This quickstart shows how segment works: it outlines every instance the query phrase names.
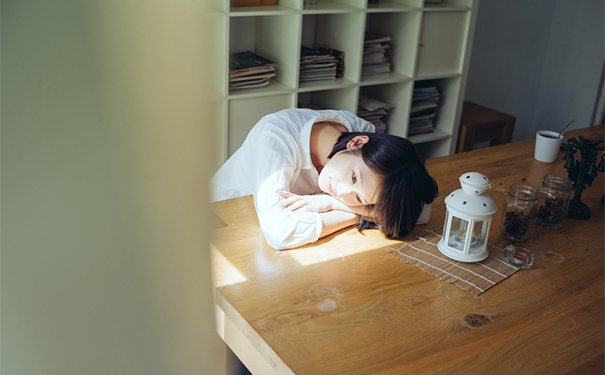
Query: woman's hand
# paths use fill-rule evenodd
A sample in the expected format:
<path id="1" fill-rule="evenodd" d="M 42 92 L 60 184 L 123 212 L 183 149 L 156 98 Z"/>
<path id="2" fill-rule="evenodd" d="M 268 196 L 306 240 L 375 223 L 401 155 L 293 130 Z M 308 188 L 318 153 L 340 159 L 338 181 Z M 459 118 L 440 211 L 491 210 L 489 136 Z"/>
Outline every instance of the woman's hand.
<path id="1" fill-rule="evenodd" d="M 280 202 L 280 204 L 285 210 L 292 211 L 296 211 L 298 210 L 308 212 L 327 212 L 334 209 L 333 205 L 336 200 L 332 197 L 326 194 L 312 195 L 298 195 L 285 191 L 279 191 L 278 193 L 285 199 Z"/>
<path id="2" fill-rule="evenodd" d="M 301 210 L 307 212 L 327 212 L 337 210 L 352 213 L 359 216 L 365 216 L 366 219 L 373 221 L 373 207 L 369 206 L 356 206 L 352 207 L 344 205 L 342 202 L 327 194 L 311 195 L 298 195 L 285 191 L 279 191 L 278 193 L 285 199 L 279 203 L 285 209 L 291 211 Z"/>

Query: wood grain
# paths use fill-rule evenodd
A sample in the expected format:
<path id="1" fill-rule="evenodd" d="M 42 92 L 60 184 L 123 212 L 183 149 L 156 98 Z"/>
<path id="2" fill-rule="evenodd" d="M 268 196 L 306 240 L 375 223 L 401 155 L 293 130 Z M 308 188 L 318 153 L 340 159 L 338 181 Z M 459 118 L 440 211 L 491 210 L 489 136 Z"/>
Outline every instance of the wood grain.
<path id="1" fill-rule="evenodd" d="M 530 249 L 536 256 L 531 270 L 522 270 L 476 297 L 396 259 L 383 249 L 390 246 L 399 247 L 403 241 L 387 240 L 376 231 L 359 232 L 355 229 L 345 229 L 314 244 L 297 249 L 275 252 L 262 238 L 251 197 L 246 197 L 216 203 L 213 210 L 227 226 L 215 230 L 213 258 L 217 305 L 234 324 L 228 325 L 240 331 L 238 337 L 246 337 L 277 373 L 317 374 L 506 374 L 517 373 L 530 374 L 603 373 L 604 333 L 604 211 L 601 201 L 604 191 L 604 176 L 600 173 L 594 183 L 583 192 L 582 201 L 592 209 L 592 219 L 584 221 L 567 219 L 561 229 L 549 230 L 534 225 L 530 239 L 517 245 Z M 561 153 L 558 162 L 547 164 L 533 160 L 533 139 L 429 160 L 426 167 L 439 184 L 440 195 L 433 205 L 433 214 L 428 226 L 419 227 L 405 240 L 411 242 L 426 229 L 442 226 L 445 213 L 444 196 L 459 188 L 458 177 L 465 172 L 476 170 L 491 179 L 492 188 L 487 191 L 501 208 L 509 185 L 521 182 L 538 187 L 544 175 L 550 173 L 565 174 Z M 568 137 L 581 135 L 591 139 L 603 139 L 603 125 L 566 133 Z M 498 231 L 499 210 L 494 217 L 489 241 L 500 247 L 510 244 Z M 234 350 L 246 364 L 246 354 Z"/>

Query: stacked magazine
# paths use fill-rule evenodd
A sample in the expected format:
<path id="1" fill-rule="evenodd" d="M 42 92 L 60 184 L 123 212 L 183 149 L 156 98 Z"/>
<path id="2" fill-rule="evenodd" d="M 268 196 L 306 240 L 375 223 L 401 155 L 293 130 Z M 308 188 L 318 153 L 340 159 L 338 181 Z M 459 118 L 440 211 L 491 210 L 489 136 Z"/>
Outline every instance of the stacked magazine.
<path id="1" fill-rule="evenodd" d="M 376 131 L 378 133 L 386 133 L 387 129 L 387 126 L 383 119 L 393 107 L 393 105 L 364 95 L 360 95 L 358 103 L 358 116 L 375 125 Z"/>
<path id="2" fill-rule="evenodd" d="M 301 46 L 300 72 L 299 81 L 303 82 L 323 80 L 332 80 L 344 76 L 344 53 L 333 48 L 323 47 L 310 48 L 305 46 Z"/>
<path id="3" fill-rule="evenodd" d="M 234 90 L 237 89 L 264 87 L 268 85 L 271 78 L 275 76 L 277 64 L 269 60 L 249 51 L 231 54 L 229 60 L 229 88 Z"/>
<path id="4" fill-rule="evenodd" d="M 414 87 L 411 111 L 409 126 L 408 131 L 408 135 L 412 135 L 430 132 L 434 131 L 434 124 L 440 97 L 439 91 L 435 85 L 424 85 Z"/>
<path id="5" fill-rule="evenodd" d="M 389 44 L 391 40 L 390 36 L 381 36 L 370 33 L 366 33 L 365 36 L 362 67 L 362 75 L 385 75 L 390 73 L 390 65 L 386 51 L 389 47 Z"/>

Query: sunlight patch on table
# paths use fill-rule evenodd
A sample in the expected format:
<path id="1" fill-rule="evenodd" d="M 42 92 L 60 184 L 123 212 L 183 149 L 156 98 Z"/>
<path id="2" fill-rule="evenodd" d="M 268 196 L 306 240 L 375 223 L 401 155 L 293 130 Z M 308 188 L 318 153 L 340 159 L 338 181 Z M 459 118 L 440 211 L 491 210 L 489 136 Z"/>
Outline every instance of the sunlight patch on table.
<path id="1" fill-rule="evenodd" d="M 365 264 L 360 264 L 359 261 L 353 262 L 353 259 L 346 257 L 374 250 L 372 238 L 376 233 L 366 232 L 367 236 L 360 240 L 356 229 L 349 229 L 336 235 L 343 245 L 336 249 L 330 244 L 330 240 L 316 244 L 311 247 L 281 251 L 275 251 L 276 255 L 286 255 L 291 257 L 301 265 L 306 266 L 317 264 L 322 262 L 343 263 L 348 269 L 355 270 L 365 270 Z M 343 237 L 348 240 L 343 241 Z"/>
<path id="2" fill-rule="evenodd" d="M 230 261 L 213 246 L 211 246 L 211 254 L 213 266 L 213 277 L 215 286 L 220 287 L 240 283 L 248 280 Z"/>

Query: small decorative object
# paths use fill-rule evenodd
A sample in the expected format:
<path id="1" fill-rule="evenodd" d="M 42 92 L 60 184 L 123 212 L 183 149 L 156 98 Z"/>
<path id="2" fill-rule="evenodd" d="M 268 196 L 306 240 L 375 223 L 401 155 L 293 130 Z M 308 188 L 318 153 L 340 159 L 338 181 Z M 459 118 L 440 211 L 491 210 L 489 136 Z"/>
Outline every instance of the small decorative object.
<path id="1" fill-rule="evenodd" d="M 514 247 L 513 245 L 509 245 L 504 248 L 504 260 L 508 262 L 514 266 L 518 267 L 522 269 L 530 269 L 533 263 L 534 257 L 533 253 L 529 250 L 521 247 Z"/>
<path id="2" fill-rule="evenodd" d="M 585 220 L 591 217 L 590 209 L 585 203 L 581 202 L 581 196 L 586 184 L 590 186 L 597 175 L 597 171 L 604 172 L 603 154 L 601 160 L 597 168 L 596 163 L 598 151 L 603 151 L 605 147 L 595 147 L 603 142 L 603 140 L 595 141 L 579 136 L 579 141 L 574 138 L 567 140 L 568 146 L 568 150 L 565 157 L 566 163 L 564 166 L 567 170 L 569 179 L 574 182 L 574 195 L 569 205 L 567 217 L 574 219 Z M 579 150 L 580 152 L 580 160 L 574 160 L 574 154 Z"/>
<path id="3" fill-rule="evenodd" d="M 533 223 L 535 214 L 535 209 L 537 197 L 537 189 L 528 185 L 518 184 L 514 184 L 509 187 L 508 195 L 505 199 L 500 227 L 500 231 L 505 238 L 514 241 L 524 241 L 528 239 L 530 234 L 530 229 Z"/>
<path id="4" fill-rule="evenodd" d="M 548 229 L 557 229 L 561 227 L 567 214 L 568 207 L 571 196 L 571 182 L 566 176 L 550 175 L 546 175 L 543 180 L 542 185 L 539 189 L 537 195 L 537 207 L 535 217 L 535 222 L 540 225 Z"/>
<path id="5" fill-rule="evenodd" d="M 487 248 L 488 238 L 492 217 L 498 208 L 490 196 L 483 192 L 492 186 L 486 176 L 476 172 L 467 172 L 460 177 L 461 188 L 448 195 L 444 201 L 447 207 L 442 239 L 437 244 L 440 252 L 452 259 L 464 262 L 476 262 L 484 260 L 489 254 Z"/>

